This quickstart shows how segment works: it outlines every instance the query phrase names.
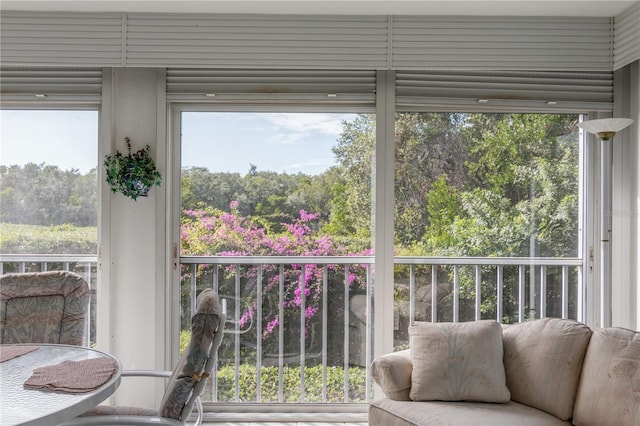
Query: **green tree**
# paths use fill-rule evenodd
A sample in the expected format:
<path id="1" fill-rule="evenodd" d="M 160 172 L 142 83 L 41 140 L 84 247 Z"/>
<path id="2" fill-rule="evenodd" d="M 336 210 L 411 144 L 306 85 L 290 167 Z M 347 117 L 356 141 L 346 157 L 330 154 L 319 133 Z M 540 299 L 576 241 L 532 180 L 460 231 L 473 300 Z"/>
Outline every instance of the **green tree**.
<path id="1" fill-rule="evenodd" d="M 97 214 L 97 174 L 95 168 L 83 176 L 75 169 L 64 171 L 53 165 L 29 163 L 23 166 L 14 165 L 10 166 L 0 166 L 1 185 L 0 190 L 1 205 L 0 210 L 0 221 L 5 222 L 47 226 L 67 224 L 72 224 L 78 226 L 96 226 Z"/>
<path id="2" fill-rule="evenodd" d="M 469 136 L 469 180 L 459 187 L 449 184 L 431 190 L 428 194 L 427 208 L 432 216 L 423 238 L 429 252 L 436 255 L 489 256 L 576 256 L 578 184 L 578 147 L 575 132 L 576 117 L 567 115 L 516 114 L 470 114 L 465 129 Z"/>
<path id="3" fill-rule="evenodd" d="M 230 202 L 235 199 L 242 190 L 242 176 L 238 173 L 225 173 L 221 172 L 213 173 L 206 168 L 202 167 L 191 167 L 182 170 L 181 183 L 181 203 L 183 209 L 193 209 L 205 207 L 211 207 L 224 210 L 229 208 Z"/>
<path id="4" fill-rule="evenodd" d="M 339 210 L 331 217 L 332 223 L 330 229 L 341 233 L 355 235 L 360 238 L 369 240 L 371 236 L 371 224 L 372 176 L 374 164 L 375 130 L 375 115 L 360 115 L 353 122 L 343 122 L 343 131 L 341 135 L 333 149 L 341 181 L 336 183 L 332 189 L 333 193 L 333 205 L 338 206 Z"/>
<path id="5" fill-rule="evenodd" d="M 428 200 L 427 196 L 434 182 L 442 178 L 453 188 L 462 187 L 467 180 L 466 165 L 468 150 L 463 129 L 467 115 L 456 113 L 437 113 L 427 114 L 401 113 L 396 115 L 395 150 L 395 238 L 398 246 L 408 246 L 420 240 L 431 219 L 426 208 Z"/>

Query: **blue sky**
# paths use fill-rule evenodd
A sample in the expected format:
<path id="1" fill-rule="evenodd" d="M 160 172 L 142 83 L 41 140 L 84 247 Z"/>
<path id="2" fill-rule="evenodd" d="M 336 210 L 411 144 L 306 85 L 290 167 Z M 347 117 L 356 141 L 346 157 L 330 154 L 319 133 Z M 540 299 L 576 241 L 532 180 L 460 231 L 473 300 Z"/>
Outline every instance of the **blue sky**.
<path id="1" fill-rule="evenodd" d="M 238 172 L 244 175 L 253 163 L 261 171 L 315 174 L 321 173 L 335 162 L 331 148 L 339 137 L 343 120 L 352 121 L 357 115 L 351 114 L 308 113 L 234 113 L 188 112 L 183 114 L 182 167 L 198 166 L 205 167 L 212 171 Z M 73 168 L 85 173 L 97 165 L 97 145 L 98 113 L 94 111 L 25 111 L 1 110 L 0 115 L 0 165 L 24 164 L 28 162 L 52 164 L 66 170 Z"/>
<path id="2" fill-rule="evenodd" d="M 54 164 L 64 170 L 77 169 L 82 173 L 86 173 L 97 165 L 98 111 L 44 111 L 22 110 L 0 110 L 0 165 L 23 165 L 28 162 Z"/>
<path id="3" fill-rule="evenodd" d="M 316 113 L 228 113 L 191 112 L 183 114 L 182 143 L 182 166 L 206 166 L 210 171 L 239 172 L 244 175 L 249 169 L 251 164 L 255 165 L 258 171 L 316 174 L 321 173 L 334 164 L 334 157 L 331 149 L 340 135 L 343 120 L 353 120 L 356 115 Z"/>

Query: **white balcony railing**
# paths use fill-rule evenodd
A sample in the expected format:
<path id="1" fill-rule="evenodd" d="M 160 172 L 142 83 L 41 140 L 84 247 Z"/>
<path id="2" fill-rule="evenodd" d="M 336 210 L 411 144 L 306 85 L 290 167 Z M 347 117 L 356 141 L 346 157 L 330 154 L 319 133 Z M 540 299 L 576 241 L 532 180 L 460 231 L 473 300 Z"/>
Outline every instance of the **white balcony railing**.
<path id="1" fill-rule="evenodd" d="M 197 292 L 206 287 L 213 287 L 226 301 L 228 319 L 225 338 L 219 354 L 218 374 L 213 377 L 206 397 L 209 401 L 265 403 L 335 403 L 346 404 L 368 402 L 373 393 L 367 369 L 371 362 L 374 333 L 373 310 L 376 305 L 391 302 L 375 300 L 374 259 L 368 256 L 344 257 L 267 257 L 193 256 L 181 258 L 181 300 L 183 327 L 187 331 Z M 397 350 L 408 345 L 406 326 L 415 320 L 438 321 L 465 321 L 491 318 L 503 322 L 518 322 L 546 316 L 582 319 L 582 260 L 575 258 L 473 258 L 396 257 L 394 282 L 395 346 Z M 95 341 L 95 307 L 97 260 L 95 256 L 75 255 L 14 255 L 0 254 L 0 273 L 57 270 L 71 270 L 84 277 L 92 290 L 91 309 L 87 324 L 91 344 Z"/>
<path id="2" fill-rule="evenodd" d="M 182 272 L 183 318 L 187 321 L 195 303 L 195 294 L 205 287 L 212 287 L 229 301 L 226 348 L 221 348 L 219 370 L 231 372 L 212 381 L 211 401 L 238 402 L 356 403 L 369 401 L 372 391 L 367 369 L 371 362 L 373 334 L 373 308 L 377 302 L 374 297 L 373 257 L 275 257 L 193 256 L 181 258 Z M 406 326 L 414 320 L 443 321 L 464 321 L 493 318 L 501 322 L 521 322 L 527 319 L 548 316 L 580 318 L 582 310 L 582 260 L 575 258 L 466 258 L 395 257 L 394 308 L 396 316 L 394 346 L 399 349 L 408 345 Z M 331 373 L 339 368 L 341 382 L 337 390 Z M 250 389 L 244 387 L 249 377 L 253 377 Z M 292 369 L 297 380 L 289 380 Z M 274 380 L 278 384 L 274 391 L 271 386 Z"/>

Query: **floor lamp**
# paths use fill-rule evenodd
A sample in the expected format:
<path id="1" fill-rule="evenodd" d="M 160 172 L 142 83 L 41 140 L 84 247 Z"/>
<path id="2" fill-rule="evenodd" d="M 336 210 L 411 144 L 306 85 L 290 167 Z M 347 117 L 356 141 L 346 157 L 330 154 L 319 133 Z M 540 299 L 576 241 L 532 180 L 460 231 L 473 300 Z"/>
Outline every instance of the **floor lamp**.
<path id="1" fill-rule="evenodd" d="M 600 327 L 610 327 L 612 322 L 611 307 L 611 265 L 612 253 L 611 246 L 612 224 L 612 162 L 613 158 L 611 140 L 617 133 L 631 124 L 633 120 L 625 118 L 609 118 L 586 121 L 579 123 L 579 127 L 588 132 L 596 135 L 602 142 L 600 147 L 601 151 L 601 168 L 600 191 L 601 206 L 600 251 Z"/>

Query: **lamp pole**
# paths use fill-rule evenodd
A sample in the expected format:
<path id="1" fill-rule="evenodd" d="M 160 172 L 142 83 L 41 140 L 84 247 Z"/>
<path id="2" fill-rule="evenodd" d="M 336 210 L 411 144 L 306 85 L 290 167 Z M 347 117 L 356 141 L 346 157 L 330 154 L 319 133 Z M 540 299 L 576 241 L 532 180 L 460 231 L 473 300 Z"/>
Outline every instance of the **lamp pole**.
<path id="1" fill-rule="evenodd" d="M 600 197 L 601 206 L 600 217 L 600 295 L 599 299 L 600 311 L 600 327 L 610 327 L 612 323 L 611 301 L 612 297 L 612 247 L 611 243 L 613 210 L 612 195 L 613 190 L 612 179 L 613 158 L 612 151 L 612 140 L 615 134 L 631 124 L 633 120 L 625 118 L 609 118 L 586 121 L 579 123 L 579 127 L 597 136 L 601 141 L 601 164 Z"/>
<path id="2" fill-rule="evenodd" d="M 612 146 L 611 139 L 603 139 L 601 142 L 601 166 L 600 195 L 602 207 L 601 212 L 600 241 L 601 258 L 600 265 L 600 315 L 601 327 L 611 327 L 611 282 L 612 278 L 611 274 L 612 252 L 611 242 L 612 232 L 612 194 L 613 190 L 612 181 Z"/>

